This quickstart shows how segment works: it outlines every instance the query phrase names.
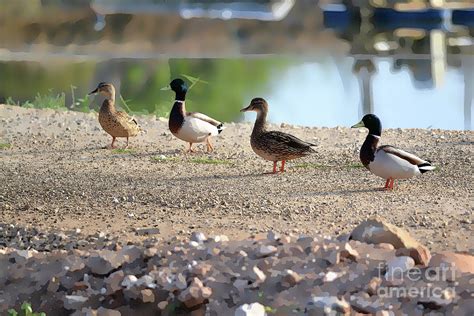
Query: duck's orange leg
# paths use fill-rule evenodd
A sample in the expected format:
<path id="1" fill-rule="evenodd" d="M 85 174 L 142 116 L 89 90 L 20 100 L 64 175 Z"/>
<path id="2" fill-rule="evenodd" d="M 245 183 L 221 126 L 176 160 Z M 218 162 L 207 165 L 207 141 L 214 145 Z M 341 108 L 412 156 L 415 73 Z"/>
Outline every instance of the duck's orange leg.
<path id="1" fill-rule="evenodd" d="M 209 152 L 209 153 L 214 151 L 214 146 L 213 148 L 211 141 L 210 143 L 210 139 L 208 136 L 207 141 L 207 152 Z"/>
<path id="2" fill-rule="evenodd" d="M 392 178 L 388 178 L 385 185 L 384 189 L 387 190 L 393 190 L 394 179 Z"/>
<path id="3" fill-rule="evenodd" d="M 276 174 L 277 172 L 277 163 L 275 160 L 273 163 L 273 171 L 271 172 L 266 172 L 263 174 Z"/>
<path id="4" fill-rule="evenodd" d="M 129 137 L 126 137 L 126 144 L 124 148 L 125 148 L 125 149 L 129 147 Z"/>
<path id="5" fill-rule="evenodd" d="M 112 149 L 116 148 L 114 145 L 116 138 L 117 137 L 112 136 L 112 140 L 111 147 Z"/>
<path id="6" fill-rule="evenodd" d="M 187 151 L 186 152 L 194 153 L 195 151 L 192 147 L 193 143 L 189 143 L 189 147 Z"/>
<path id="7" fill-rule="evenodd" d="M 281 169 L 280 167 L 280 172 L 285 172 L 284 168 L 285 166 L 285 162 L 287 161 L 283 160 L 282 159 Z"/>

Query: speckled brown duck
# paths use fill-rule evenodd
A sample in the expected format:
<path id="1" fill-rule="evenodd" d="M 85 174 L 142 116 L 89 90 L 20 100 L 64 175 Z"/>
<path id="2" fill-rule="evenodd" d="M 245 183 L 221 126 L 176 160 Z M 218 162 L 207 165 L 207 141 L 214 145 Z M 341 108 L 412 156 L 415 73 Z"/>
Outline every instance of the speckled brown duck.
<path id="1" fill-rule="evenodd" d="M 106 98 L 102 104 L 99 113 L 99 122 L 101 126 L 106 132 L 112 136 L 111 148 L 115 148 L 114 144 L 117 137 L 123 137 L 127 139 L 126 148 L 129 146 L 129 137 L 134 137 L 140 132 L 140 128 L 136 120 L 128 115 L 127 113 L 115 110 L 115 89 L 113 85 L 109 83 L 101 82 L 94 91 L 92 91 L 89 95 L 99 93 Z"/>
<path id="2" fill-rule="evenodd" d="M 267 131 L 266 120 L 268 112 L 268 103 L 262 98 L 253 98 L 249 106 L 248 106 L 240 111 L 243 112 L 253 111 L 257 112 L 257 116 L 251 136 L 251 146 L 254 152 L 265 160 L 273 161 L 273 174 L 277 173 L 277 162 L 282 161 L 280 171 L 284 173 L 285 161 L 303 157 L 315 152 L 315 150 L 311 148 L 314 144 L 304 141 L 292 135 L 283 132 L 275 131 Z"/>
<path id="3" fill-rule="evenodd" d="M 380 119 L 375 114 L 366 114 L 360 122 L 351 127 L 354 128 L 366 127 L 369 131 L 360 151 L 360 160 L 366 168 L 374 174 L 387 180 L 386 181 L 384 189 L 389 190 L 393 189 L 394 179 L 404 179 L 436 169 L 430 162 L 422 159 L 410 153 L 389 145 L 378 146 L 381 137 L 382 127 Z"/>

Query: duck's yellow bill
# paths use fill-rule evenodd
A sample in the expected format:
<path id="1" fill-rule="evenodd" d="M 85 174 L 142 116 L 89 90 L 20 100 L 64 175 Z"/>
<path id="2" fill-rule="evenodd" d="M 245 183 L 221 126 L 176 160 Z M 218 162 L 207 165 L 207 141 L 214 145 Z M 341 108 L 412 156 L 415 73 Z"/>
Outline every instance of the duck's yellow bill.
<path id="1" fill-rule="evenodd" d="M 350 127 L 352 128 L 356 128 L 365 127 L 365 125 L 363 121 L 360 121 L 360 122 Z"/>
<path id="2" fill-rule="evenodd" d="M 171 88 L 168 84 L 168 86 L 166 86 L 160 89 L 160 90 L 164 91 L 171 90 Z"/>

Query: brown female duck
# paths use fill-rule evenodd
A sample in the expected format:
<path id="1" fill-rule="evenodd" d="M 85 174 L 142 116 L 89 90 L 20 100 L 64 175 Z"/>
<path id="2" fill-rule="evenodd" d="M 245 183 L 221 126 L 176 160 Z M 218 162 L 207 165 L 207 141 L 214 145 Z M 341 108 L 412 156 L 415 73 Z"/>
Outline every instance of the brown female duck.
<path id="1" fill-rule="evenodd" d="M 128 115 L 127 113 L 115 110 L 115 89 L 113 85 L 109 83 L 101 82 L 94 91 L 93 91 L 88 95 L 99 93 L 106 97 L 101 107 L 99 113 L 99 122 L 101 126 L 106 132 L 112 136 L 111 148 L 115 148 L 114 144 L 117 137 L 124 137 L 128 140 L 125 149 L 129 144 L 129 137 L 134 137 L 141 131 L 136 120 Z"/>
<path id="2" fill-rule="evenodd" d="M 315 152 L 311 147 L 316 145 L 303 141 L 292 135 L 283 132 L 275 131 L 267 131 L 266 123 L 266 119 L 268 111 L 268 103 L 262 98 L 254 98 L 248 106 L 240 111 L 242 112 L 253 111 L 257 112 L 257 117 L 251 136 L 251 146 L 254 152 L 265 160 L 273 161 L 273 174 L 277 173 L 277 162 L 282 161 L 280 172 L 284 172 L 285 161 L 302 157 L 303 157 Z"/>

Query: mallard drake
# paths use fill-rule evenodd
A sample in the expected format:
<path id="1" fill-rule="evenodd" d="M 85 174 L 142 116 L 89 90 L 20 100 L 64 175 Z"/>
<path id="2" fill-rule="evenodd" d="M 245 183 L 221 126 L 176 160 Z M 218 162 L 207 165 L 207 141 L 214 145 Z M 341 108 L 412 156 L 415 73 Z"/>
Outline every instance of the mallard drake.
<path id="1" fill-rule="evenodd" d="M 185 82 L 181 79 L 174 79 L 169 86 L 162 89 L 163 90 L 173 90 L 176 94 L 174 103 L 169 118 L 169 129 L 174 136 L 184 141 L 189 143 L 188 152 L 195 152 L 192 146 L 195 143 L 207 142 L 207 152 L 212 152 L 214 149 L 210 139 L 211 136 L 216 136 L 221 133 L 224 128 L 222 123 L 204 114 L 196 112 L 187 112 L 185 106 L 185 99 L 188 88 Z"/>
<path id="2" fill-rule="evenodd" d="M 262 98 L 254 98 L 248 106 L 240 110 L 241 112 L 256 111 L 257 115 L 251 136 L 251 147 L 256 154 L 266 160 L 273 161 L 273 174 L 277 173 L 277 162 L 281 160 L 280 172 L 284 172 L 285 162 L 288 160 L 299 158 L 315 152 L 315 150 L 311 148 L 314 144 L 304 141 L 292 135 L 283 132 L 275 131 L 267 131 L 266 123 L 266 119 L 268 112 L 268 103 Z"/>
<path id="3" fill-rule="evenodd" d="M 136 120 L 128 115 L 127 113 L 115 110 L 115 89 L 113 85 L 109 83 L 102 82 L 98 84 L 96 89 L 89 93 L 89 95 L 100 93 L 102 95 L 106 98 L 102 104 L 99 113 L 99 122 L 101 126 L 106 132 L 112 136 L 111 148 L 115 148 L 114 144 L 117 137 L 124 137 L 128 140 L 125 149 L 129 144 L 129 137 L 134 137 L 140 132 L 140 128 Z"/>
<path id="4" fill-rule="evenodd" d="M 378 147 L 382 130 L 381 120 L 374 114 L 366 114 L 360 122 L 351 127 L 356 128 L 364 127 L 368 129 L 368 134 L 360 150 L 360 159 L 363 165 L 374 174 L 387 180 L 383 189 L 392 190 L 395 179 L 406 179 L 435 169 L 430 162 L 390 145 L 385 145 Z"/>

